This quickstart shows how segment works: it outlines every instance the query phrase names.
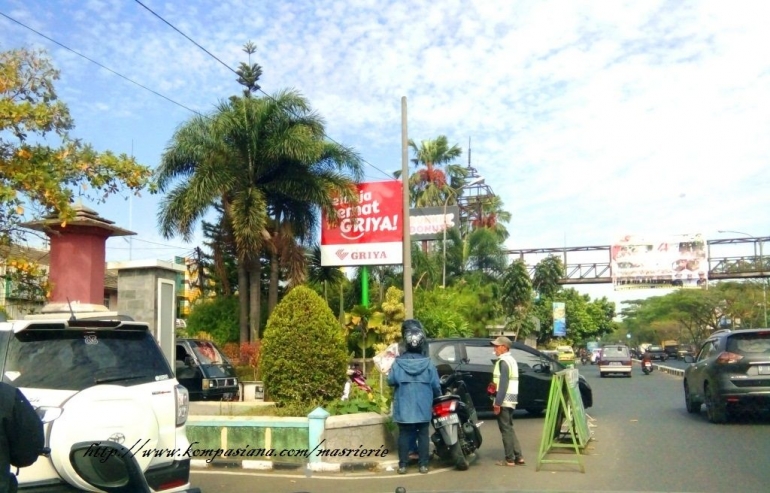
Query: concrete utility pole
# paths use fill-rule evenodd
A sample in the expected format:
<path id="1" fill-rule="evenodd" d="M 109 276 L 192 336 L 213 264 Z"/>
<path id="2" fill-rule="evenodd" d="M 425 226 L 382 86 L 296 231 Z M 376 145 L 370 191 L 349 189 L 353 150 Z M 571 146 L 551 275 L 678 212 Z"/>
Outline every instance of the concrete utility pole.
<path id="1" fill-rule="evenodd" d="M 405 96 L 401 98 L 402 134 L 402 177 L 401 175 L 403 190 L 403 214 L 404 218 L 403 223 L 403 282 L 405 314 L 406 319 L 413 318 L 412 264 L 411 257 L 410 210 L 409 183 L 408 156 L 407 108 L 407 100 Z"/>

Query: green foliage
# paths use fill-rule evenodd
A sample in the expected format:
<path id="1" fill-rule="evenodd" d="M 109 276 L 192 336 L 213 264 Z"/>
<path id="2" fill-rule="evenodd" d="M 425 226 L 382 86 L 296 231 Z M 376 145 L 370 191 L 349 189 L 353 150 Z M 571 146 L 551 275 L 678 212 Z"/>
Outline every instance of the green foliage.
<path id="1" fill-rule="evenodd" d="M 560 286 L 558 281 L 564 277 L 564 267 L 561 259 L 553 255 L 550 255 L 535 266 L 535 270 L 533 278 L 533 288 L 539 293 L 541 297 L 552 298 L 559 291 Z"/>
<path id="2" fill-rule="evenodd" d="M 305 402 L 292 401 L 290 402 L 282 402 L 276 403 L 275 412 L 275 416 L 286 417 L 302 417 L 307 416 L 311 412 L 318 407 L 323 407 L 324 403 L 318 399 L 312 399 Z"/>
<path id="3" fill-rule="evenodd" d="M 428 337 L 470 337 L 473 333 L 464 314 L 471 312 L 476 301 L 474 296 L 468 296 L 468 293 L 464 294 L 458 289 L 448 288 L 429 291 L 420 291 L 416 292 L 414 314 L 416 319 L 422 323 Z"/>
<path id="4" fill-rule="evenodd" d="M 327 404 L 324 408 L 332 415 L 352 414 L 359 413 L 372 412 L 383 413 L 383 403 L 386 398 L 373 394 L 369 394 L 352 384 L 350 394 L 348 400 L 337 399 Z M 389 411 L 389 406 L 385 411 Z"/>
<path id="5" fill-rule="evenodd" d="M 205 300 L 193 306 L 187 320 L 187 327 L 186 332 L 192 334 L 202 331 L 209 333 L 216 344 L 223 348 L 226 343 L 239 341 L 238 297 L 234 296 L 223 296 Z"/>
<path id="6" fill-rule="evenodd" d="M 53 67 L 43 51 L 20 49 L 0 52 L 0 244 L 25 236 L 18 225 L 24 219 L 25 208 L 36 209 L 35 213 L 53 213 L 63 225 L 75 215 L 73 205 L 76 193 L 99 202 L 124 189 L 136 194 L 146 187 L 152 188 L 150 182 L 152 171 L 124 154 L 117 156 L 110 152 L 98 153 L 87 144 L 70 137 L 69 131 L 75 127 L 66 104 L 59 100 L 53 84 L 59 77 L 59 72 Z M 46 136 L 54 132 L 60 143 L 59 148 L 46 145 Z"/>
<path id="7" fill-rule="evenodd" d="M 612 321 L 615 314 L 614 303 L 610 302 L 605 298 L 592 301 L 589 295 L 582 294 L 573 288 L 559 290 L 552 298 L 542 297 L 533 305 L 533 314 L 540 320 L 540 331 L 538 335 L 538 345 L 547 346 L 552 343 L 552 335 L 553 319 L 552 314 L 554 301 L 564 302 L 566 310 L 566 338 L 560 340 L 559 344 L 572 345 L 602 337 L 613 332 L 616 328 L 616 323 Z"/>
<path id="8" fill-rule="evenodd" d="M 502 286 L 501 290 L 502 298 L 503 312 L 509 316 L 526 309 L 530 304 L 532 300 L 532 283 L 530 279 L 527 267 L 523 259 L 517 259 L 506 268 L 502 281 Z"/>
<path id="9" fill-rule="evenodd" d="M 299 402 L 328 402 L 341 395 L 346 377 L 347 355 L 343 331 L 325 301 L 308 287 L 300 286 L 291 290 L 276 307 L 268 320 L 262 343 L 261 371 L 269 398 L 282 406 Z"/>
<path id="10" fill-rule="evenodd" d="M 726 324 L 732 328 L 764 327 L 764 296 L 761 282 L 719 282 L 707 290 L 701 289 L 680 289 L 665 295 L 627 302 L 622 312 L 624 328 L 641 342 L 659 342 L 663 339 L 676 339 L 682 342 L 698 343 L 704 339 L 714 330 Z"/>

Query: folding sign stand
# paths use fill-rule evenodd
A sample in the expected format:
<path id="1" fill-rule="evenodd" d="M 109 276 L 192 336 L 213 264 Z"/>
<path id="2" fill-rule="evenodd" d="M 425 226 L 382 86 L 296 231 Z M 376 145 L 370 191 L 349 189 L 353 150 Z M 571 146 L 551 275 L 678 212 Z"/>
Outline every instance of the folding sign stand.
<path id="1" fill-rule="evenodd" d="M 586 473 L 581 452 L 586 446 L 591 437 L 588 428 L 587 418 L 577 386 L 577 370 L 572 369 L 556 372 L 552 380 L 547 410 L 541 443 L 536 466 L 536 471 L 540 470 L 542 464 L 557 463 L 578 464 L 581 472 Z M 545 457 L 557 449 L 574 449 L 576 459 L 546 459 Z M 558 443 L 562 436 L 562 427 L 563 423 L 567 428 L 567 437 L 570 443 Z"/>

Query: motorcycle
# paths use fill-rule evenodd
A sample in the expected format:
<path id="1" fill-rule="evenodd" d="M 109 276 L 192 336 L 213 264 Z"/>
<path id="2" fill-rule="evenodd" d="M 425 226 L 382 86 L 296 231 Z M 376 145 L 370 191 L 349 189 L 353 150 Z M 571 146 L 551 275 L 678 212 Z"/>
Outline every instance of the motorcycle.
<path id="1" fill-rule="evenodd" d="M 589 359 L 587 355 L 582 355 L 581 358 L 581 362 L 584 366 L 588 363 Z"/>
<path id="2" fill-rule="evenodd" d="M 444 395 L 438 397 L 433 400 L 432 415 L 432 424 L 435 431 L 431 437 L 431 441 L 434 445 L 434 452 L 442 461 L 454 463 L 458 470 L 467 470 L 469 466 L 468 458 L 479 448 L 482 442 L 482 438 L 479 428 L 483 422 L 479 422 L 476 410 L 464 379 L 471 376 L 471 373 L 455 370 L 452 374 L 442 376 L 440 382 Z"/>
<path id="3" fill-rule="evenodd" d="M 643 360 L 641 364 L 642 366 L 642 370 L 645 375 L 649 375 L 653 370 L 653 366 L 650 360 Z"/>

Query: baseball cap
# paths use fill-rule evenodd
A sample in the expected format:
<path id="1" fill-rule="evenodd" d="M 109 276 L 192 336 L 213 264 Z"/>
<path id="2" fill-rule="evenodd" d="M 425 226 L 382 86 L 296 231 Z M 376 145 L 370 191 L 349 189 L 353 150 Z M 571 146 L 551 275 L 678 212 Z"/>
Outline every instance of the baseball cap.
<path id="1" fill-rule="evenodd" d="M 512 342 L 508 337 L 502 336 L 498 336 L 495 340 L 491 341 L 491 344 L 495 346 L 505 346 L 505 347 L 510 349 Z"/>

